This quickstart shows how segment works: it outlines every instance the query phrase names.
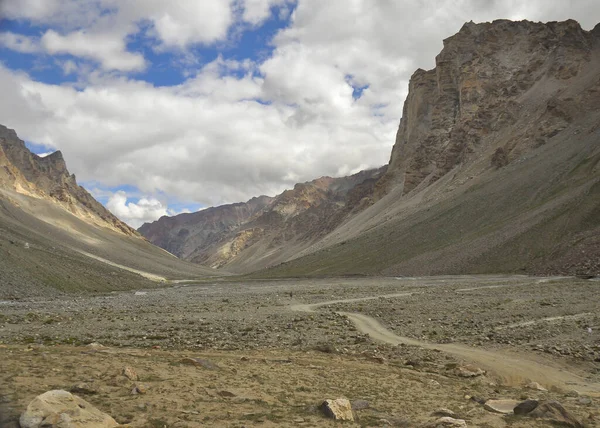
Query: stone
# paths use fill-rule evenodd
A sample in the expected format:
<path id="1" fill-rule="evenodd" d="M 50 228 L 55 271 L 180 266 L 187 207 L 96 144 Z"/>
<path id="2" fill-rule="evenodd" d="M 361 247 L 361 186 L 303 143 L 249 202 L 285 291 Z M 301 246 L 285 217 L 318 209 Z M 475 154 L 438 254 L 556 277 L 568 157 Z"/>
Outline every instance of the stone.
<path id="1" fill-rule="evenodd" d="M 123 368 L 122 373 L 122 374 L 130 380 L 132 381 L 136 381 L 138 380 L 138 376 L 136 372 L 132 367 L 127 366 Z"/>
<path id="2" fill-rule="evenodd" d="M 236 394 L 232 392 L 225 390 L 220 390 L 219 392 L 218 390 L 218 395 L 220 395 L 222 397 L 226 397 L 230 398 L 232 397 L 236 397 Z"/>
<path id="3" fill-rule="evenodd" d="M 453 428 L 467 427 L 466 421 L 462 419 L 456 419 L 451 417 L 445 416 L 447 417 L 442 417 L 438 419 L 432 424 L 429 425 L 430 427 L 435 428 L 440 428 L 455 427 Z"/>
<path id="4" fill-rule="evenodd" d="M 457 418 L 456 417 L 456 413 L 451 410 L 446 408 L 442 408 L 438 409 L 432 413 L 432 416 Z"/>
<path id="5" fill-rule="evenodd" d="M 584 426 L 569 412 L 557 401 L 542 401 L 538 405 L 534 410 L 527 414 L 527 416 L 546 420 L 552 423 L 559 424 L 574 428 L 583 428 Z"/>
<path id="6" fill-rule="evenodd" d="M 538 405 L 540 403 L 536 400 L 525 400 L 517 405 L 513 410 L 514 414 L 519 415 L 525 415 L 529 413 L 535 409 Z"/>
<path id="7" fill-rule="evenodd" d="M 483 370 L 473 365 L 464 365 L 466 366 L 457 367 L 455 371 L 455 374 L 460 377 L 469 378 L 481 376 L 487 373 Z"/>
<path id="8" fill-rule="evenodd" d="M 110 416 L 96 408 L 84 400 L 64 390 L 52 390 L 38 396 L 32 400 L 25 411 L 21 416 L 19 421 L 22 428 L 50 428 L 52 427 L 61 428 L 92 427 L 97 428 L 112 428 L 118 426 L 118 423 Z"/>
<path id="9" fill-rule="evenodd" d="M 101 349 L 106 348 L 105 346 L 98 342 L 94 342 L 90 343 L 86 346 L 92 349 Z"/>
<path id="10" fill-rule="evenodd" d="M 484 408 L 489 411 L 502 414 L 513 414 L 515 408 L 520 404 L 519 401 L 510 399 L 500 399 L 498 400 L 489 400 L 484 403 Z"/>
<path id="11" fill-rule="evenodd" d="M 565 395 L 566 397 L 577 398 L 580 396 L 579 392 L 575 390 L 570 390 L 565 393 Z"/>
<path id="12" fill-rule="evenodd" d="M 201 367 L 210 370 L 219 370 L 219 366 L 216 364 L 208 360 L 197 358 L 185 358 L 180 361 L 182 363 L 180 364 L 190 365 L 198 367 Z"/>
<path id="13" fill-rule="evenodd" d="M 134 395 L 141 394 L 146 394 L 148 390 L 148 388 L 146 385 L 142 384 L 136 384 L 132 390 L 132 394 Z"/>
<path id="14" fill-rule="evenodd" d="M 587 406 L 592 404 L 593 402 L 591 398 L 587 396 L 582 396 L 577 399 L 577 403 L 581 405 Z"/>
<path id="15" fill-rule="evenodd" d="M 545 392 L 549 391 L 537 382 L 530 382 L 530 383 L 526 385 L 526 388 L 544 392 Z"/>
<path id="16" fill-rule="evenodd" d="M 355 419 L 351 404 L 349 400 L 344 398 L 339 398 L 334 400 L 328 399 L 323 402 L 320 407 L 321 410 L 326 416 L 335 420 L 348 421 L 354 421 Z"/>

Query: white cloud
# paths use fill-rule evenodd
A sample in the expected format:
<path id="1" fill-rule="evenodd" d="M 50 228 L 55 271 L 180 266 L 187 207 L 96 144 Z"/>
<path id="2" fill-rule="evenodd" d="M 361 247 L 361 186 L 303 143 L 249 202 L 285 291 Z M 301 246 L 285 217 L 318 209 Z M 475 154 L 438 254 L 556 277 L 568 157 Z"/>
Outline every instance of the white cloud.
<path id="1" fill-rule="evenodd" d="M 38 40 L 34 38 L 10 32 L 0 32 L 0 47 L 4 47 L 9 49 L 15 51 L 23 53 L 35 53 L 40 52 L 40 48 Z"/>
<path id="2" fill-rule="evenodd" d="M 150 222 L 159 219 L 160 217 L 168 214 L 167 206 L 155 198 L 140 198 L 137 203 L 131 202 L 127 202 L 127 194 L 123 191 L 118 191 L 109 198 L 106 205 L 108 209 L 120 219 L 133 227 L 138 228 L 145 222 Z"/>
<path id="3" fill-rule="evenodd" d="M 41 39 L 41 42 L 46 51 L 51 54 L 70 54 L 78 57 L 89 58 L 93 59 L 101 63 L 102 67 L 106 70 L 139 71 L 145 69 L 145 61 L 143 55 L 127 52 L 124 40 L 119 35 L 109 34 L 89 34 L 83 31 L 79 31 L 68 34 L 64 36 L 59 34 L 53 30 L 48 30 Z"/>
<path id="4" fill-rule="evenodd" d="M 288 11 L 285 7 L 295 1 L 292 0 L 243 0 L 242 4 L 243 12 L 242 17 L 244 21 L 254 25 L 260 24 L 269 18 L 270 18 L 272 12 L 271 9 L 275 6 L 284 7 L 284 11 L 284 15 L 280 15 L 280 18 L 285 18 L 285 13 Z"/>

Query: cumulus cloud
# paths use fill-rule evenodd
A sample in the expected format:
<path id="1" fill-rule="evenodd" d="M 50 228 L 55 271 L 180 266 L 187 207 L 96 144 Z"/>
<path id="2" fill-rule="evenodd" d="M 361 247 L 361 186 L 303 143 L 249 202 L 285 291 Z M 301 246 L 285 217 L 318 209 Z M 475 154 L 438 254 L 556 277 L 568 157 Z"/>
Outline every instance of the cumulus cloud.
<path id="1" fill-rule="evenodd" d="M 83 181 L 94 181 L 109 187 L 132 185 L 147 195 L 164 194 L 181 201 L 210 205 L 240 201 L 261 194 L 275 194 L 299 181 L 305 181 L 324 175 L 343 175 L 386 163 L 393 144 L 410 75 L 417 68 L 431 68 L 445 38 L 457 32 L 465 21 L 487 21 L 499 18 L 528 19 L 536 21 L 578 19 L 587 30 L 593 28 L 600 6 L 596 1 L 486 1 L 472 0 L 424 2 L 402 1 L 387 2 L 298 0 L 288 26 L 272 39 L 273 50 L 266 59 L 230 59 L 219 57 L 196 71 L 180 85 L 157 87 L 126 75 L 90 75 L 83 87 L 42 83 L 26 75 L 0 67 L 0 115 L 7 126 L 15 127 L 23 138 L 63 151 L 70 169 Z M 87 24 L 64 32 L 46 33 L 42 43 L 45 49 L 94 59 L 107 68 L 134 70 L 143 65 L 141 54 L 130 52 L 122 41 L 139 30 L 155 41 L 155 49 L 186 49 L 189 45 L 222 42 L 237 19 L 257 26 L 277 10 L 293 4 L 282 0 L 252 0 L 187 2 L 84 0 L 92 10 L 112 10 L 111 14 L 76 18 Z M 109 207 L 132 225 L 169 212 L 165 204 L 151 197 L 136 203 L 127 202 L 126 195 L 115 194 Z M 61 20 L 59 10 L 74 14 L 77 8 L 63 9 L 73 2 L 38 2 L 28 0 L 34 10 L 21 9 L 17 1 L 2 2 L 3 11 L 47 22 Z M 77 63 L 64 64 L 65 73 L 77 70 Z"/>
<path id="2" fill-rule="evenodd" d="M 243 20 L 253 25 L 257 25 L 263 22 L 271 16 L 271 10 L 275 5 L 284 9 L 284 13 L 288 11 L 287 7 L 294 3 L 294 0 L 243 0 L 242 9 L 243 7 Z M 279 17 L 284 18 L 284 15 Z"/>
<path id="3" fill-rule="evenodd" d="M 126 51 L 125 41 L 117 35 L 113 34 L 89 34 L 83 31 L 72 32 L 64 36 L 52 30 L 48 30 L 41 39 L 41 44 L 49 54 L 70 54 L 74 56 L 93 59 L 101 63 L 102 67 L 107 70 L 138 71 L 145 69 L 145 61 L 143 55 L 136 53 L 131 53 Z"/>
<path id="4" fill-rule="evenodd" d="M 168 214 L 167 207 L 161 202 L 154 198 L 140 198 L 137 203 L 132 202 L 128 202 L 127 194 L 123 191 L 118 191 L 109 198 L 106 205 L 108 209 L 120 219 L 133 227 L 138 228 L 144 223 L 153 221 L 163 216 Z"/>

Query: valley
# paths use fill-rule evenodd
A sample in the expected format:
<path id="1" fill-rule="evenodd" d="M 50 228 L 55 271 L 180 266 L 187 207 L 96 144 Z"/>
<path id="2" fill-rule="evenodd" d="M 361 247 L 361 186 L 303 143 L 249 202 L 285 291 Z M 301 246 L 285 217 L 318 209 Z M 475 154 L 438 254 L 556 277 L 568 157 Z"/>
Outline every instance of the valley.
<path id="1" fill-rule="evenodd" d="M 87 400 L 132 427 L 154 426 L 149 421 L 163 421 L 168 426 L 304 426 L 327 425 L 327 421 L 315 408 L 325 398 L 345 397 L 369 402 L 369 408 L 357 412 L 360 424 L 372 426 L 419 426 L 435 419 L 430 414 L 442 406 L 452 410 L 472 426 L 514 427 L 545 426 L 545 422 L 494 414 L 464 396 L 519 399 L 530 398 L 556 399 L 583 422 L 600 419 L 599 318 L 594 301 L 588 297 L 597 289 L 599 281 L 562 277 L 493 276 L 480 276 L 296 279 L 264 281 L 219 279 L 177 284 L 165 288 L 105 293 L 88 296 L 60 296 L 1 302 L 0 352 L 5 362 L 1 385 L 7 420 L 13 422 L 32 397 L 51 388 L 68 389 L 82 383 L 95 392 L 84 395 Z M 122 366 L 133 366 L 148 391 L 143 394 L 130 394 L 135 383 L 119 376 Z M 470 363 L 486 373 L 462 378 L 456 369 Z M 538 382 L 546 391 L 526 388 L 530 382 Z M 205 361 L 190 367 L 190 357 Z"/>

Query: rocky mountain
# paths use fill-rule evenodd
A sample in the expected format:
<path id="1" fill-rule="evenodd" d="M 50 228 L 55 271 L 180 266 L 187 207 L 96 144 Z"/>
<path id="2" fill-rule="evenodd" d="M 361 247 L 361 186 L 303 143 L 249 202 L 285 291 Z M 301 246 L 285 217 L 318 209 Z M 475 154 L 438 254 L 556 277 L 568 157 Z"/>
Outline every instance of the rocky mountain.
<path id="1" fill-rule="evenodd" d="M 185 213 L 172 217 L 164 216 L 152 223 L 146 223 L 139 228 L 139 232 L 153 243 L 179 257 L 188 260 L 192 254 L 196 252 L 198 248 L 205 248 L 217 243 L 221 240 L 223 235 L 236 230 L 268 206 L 273 199 L 266 196 L 260 196 L 243 203 L 239 203 L 210 208 L 194 213 Z"/>
<path id="2" fill-rule="evenodd" d="M 383 174 L 384 168 L 360 172 L 348 177 L 337 178 L 323 177 L 309 182 L 296 184 L 294 188 L 283 192 L 275 197 L 260 196 L 246 202 L 210 208 L 191 214 L 182 214 L 172 217 L 163 217 L 157 221 L 143 225 L 138 231 L 153 243 L 184 259 L 215 268 L 226 266 L 227 270 L 241 272 L 269 266 L 286 260 L 290 255 L 307 247 L 331 231 L 355 210 L 370 203 L 369 196 L 374 185 Z"/>
<path id="3" fill-rule="evenodd" d="M 0 124 L 0 191 L 4 190 L 4 197 L 9 197 L 7 190 L 12 190 L 18 193 L 38 198 L 49 200 L 59 205 L 74 215 L 100 226 L 128 235 L 137 235 L 136 231 L 118 219 L 101 204 L 94 199 L 84 188 L 78 185 L 74 174 L 69 174 L 62 153 L 58 151 L 44 157 L 34 154 L 27 149 L 24 142 L 19 139 L 15 131 Z"/>
<path id="4" fill-rule="evenodd" d="M 0 125 L 0 299 L 12 299 L 31 296 L 54 295 L 58 292 L 105 291 L 124 289 L 156 287 L 172 279 L 187 279 L 221 275 L 209 269 L 183 261 L 150 243 L 108 211 L 77 183 L 74 175 L 70 174 L 60 151 L 44 157 L 31 153 L 13 130 Z"/>
<path id="5" fill-rule="evenodd" d="M 414 275 L 485 272 L 600 274 L 600 25 L 587 32 L 575 21 L 540 23 L 500 20 L 489 23 L 466 23 L 455 36 L 447 38 L 432 70 L 418 70 L 413 74 L 389 165 L 361 182 L 357 179 L 340 200 L 330 195 L 317 207 L 282 221 L 300 205 L 283 194 L 276 198 L 267 210 L 238 229 L 232 241 L 231 232 L 222 238 L 223 246 L 199 247 L 187 257 L 197 262 L 247 272 L 267 266 L 279 265 L 257 274 L 263 276 L 365 274 Z M 295 195 L 319 194 L 318 179 L 304 191 L 301 185 L 291 191 Z M 224 263 L 214 263 L 218 252 L 229 254 Z M 269 235 L 269 245 L 265 245 L 264 235 Z"/>

